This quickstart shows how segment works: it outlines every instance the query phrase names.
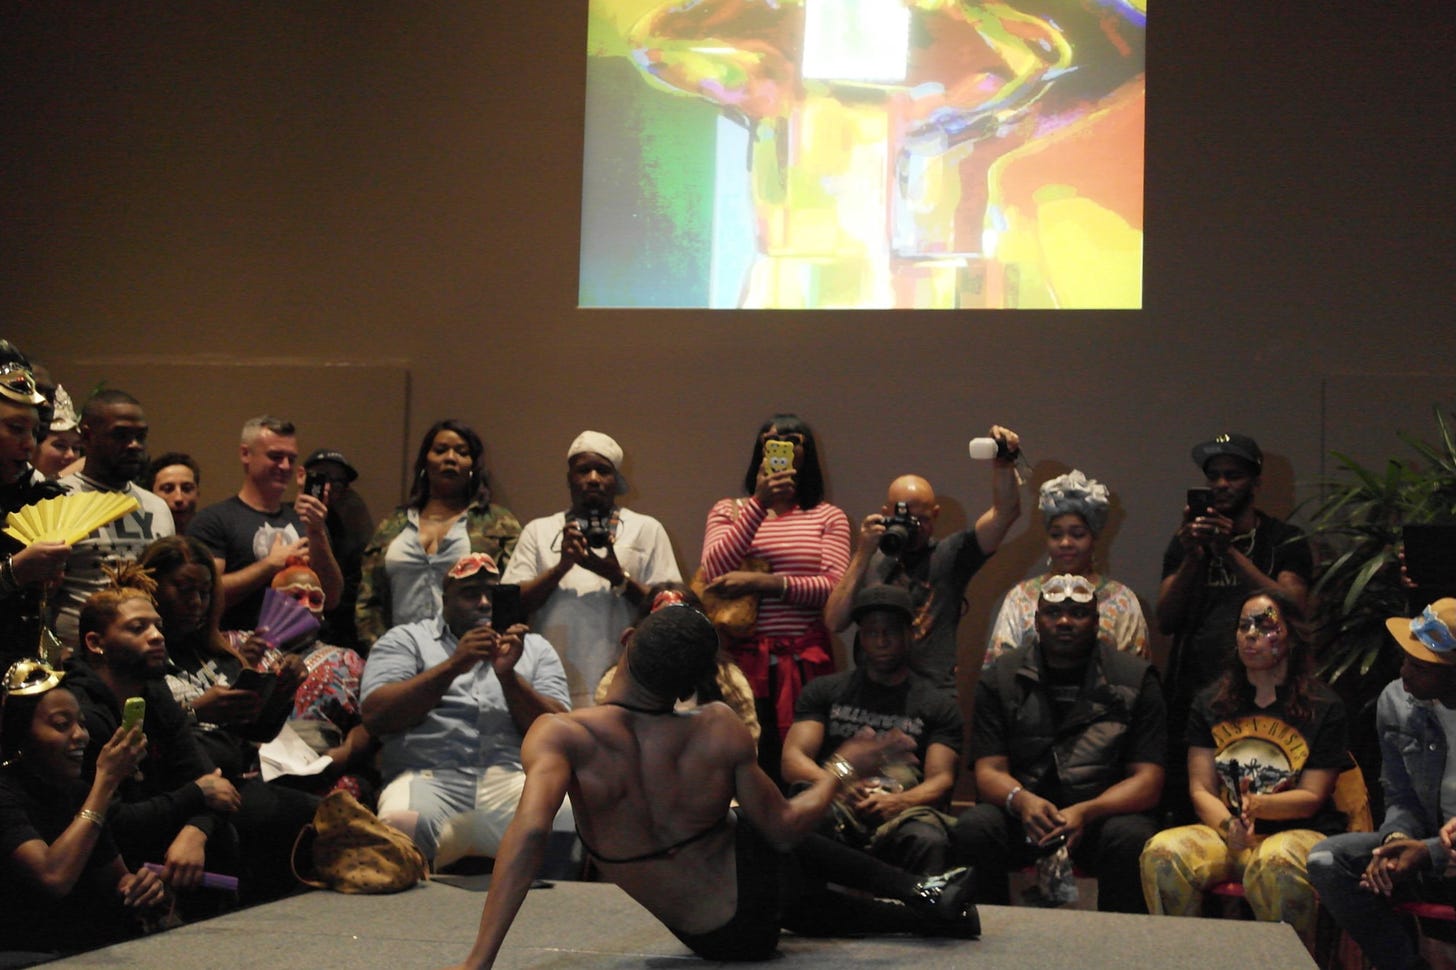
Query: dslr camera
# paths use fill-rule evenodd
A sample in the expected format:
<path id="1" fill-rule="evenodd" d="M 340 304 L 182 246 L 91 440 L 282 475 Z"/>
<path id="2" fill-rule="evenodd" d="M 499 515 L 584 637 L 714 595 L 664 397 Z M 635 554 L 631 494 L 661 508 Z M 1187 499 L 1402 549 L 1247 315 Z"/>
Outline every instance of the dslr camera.
<path id="1" fill-rule="evenodd" d="M 919 531 L 920 525 L 919 519 L 909 512 L 907 502 L 897 502 L 890 516 L 885 517 L 885 530 L 879 540 L 878 549 L 887 556 L 897 557 L 902 553 L 913 532 Z"/>
<path id="2" fill-rule="evenodd" d="M 593 549 L 606 549 L 611 543 L 610 516 L 593 511 L 588 511 L 585 516 L 575 516 L 575 522 L 578 528 L 583 534 L 589 547 Z"/>

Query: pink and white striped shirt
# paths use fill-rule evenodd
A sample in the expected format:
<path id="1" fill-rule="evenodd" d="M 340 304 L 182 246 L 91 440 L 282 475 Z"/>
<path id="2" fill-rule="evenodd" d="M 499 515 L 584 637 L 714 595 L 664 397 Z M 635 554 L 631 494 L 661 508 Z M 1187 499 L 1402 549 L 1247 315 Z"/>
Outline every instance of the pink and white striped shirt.
<path id="1" fill-rule="evenodd" d="M 773 515 L 752 496 L 742 500 L 724 499 L 714 505 L 707 518 L 701 564 L 708 581 L 739 568 L 745 556 L 755 556 L 770 563 L 773 574 L 787 579 L 787 594 L 782 598 L 767 594 L 760 599 L 756 637 L 798 637 L 821 616 L 826 599 L 847 569 L 850 556 L 850 525 L 847 515 L 838 507 L 823 501 L 808 511 L 797 507 L 782 515 Z"/>

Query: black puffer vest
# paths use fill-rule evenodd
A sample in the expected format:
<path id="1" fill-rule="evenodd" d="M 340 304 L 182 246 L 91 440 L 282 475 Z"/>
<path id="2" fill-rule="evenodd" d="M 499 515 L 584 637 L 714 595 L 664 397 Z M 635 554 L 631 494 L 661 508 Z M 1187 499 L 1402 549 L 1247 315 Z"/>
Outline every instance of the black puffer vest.
<path id="1" fill-rule="evenodd" d="M 1146 660 L 1103 644 L 1089 661 L 1081 693 L 1066 722 L 1058 726 L 1051 696 L 1043 686 L 1039 648 L 1034 643 L 1000 659 L 992 668 L 1006 723 L 1009 772 L 1026 788 L 1043 792 L 1049 773 L 1056 773 L 1066 805 L 1092 798 L 1127 776 L 1124 751 L 1133 713 L 1149 666 Z"/>

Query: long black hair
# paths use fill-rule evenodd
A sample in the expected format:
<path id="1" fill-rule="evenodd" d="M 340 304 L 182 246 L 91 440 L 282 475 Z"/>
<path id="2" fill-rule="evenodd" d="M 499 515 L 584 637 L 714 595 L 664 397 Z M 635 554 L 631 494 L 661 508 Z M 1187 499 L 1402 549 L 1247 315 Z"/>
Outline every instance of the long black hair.
<path id="1" fill-rule="evenodd" d="M 455 419 L 444 419 L 432 425 L 422 439 L 415 462 L 410 493 L 406 505 L 417 509 L 423 509 L 430 497 L 428 476 L 425 472 L 427 456 L 437 435 L 444 430 L 452 431 L 464 440 L 472 460 L 469 485 L 467 491 L 467 503 L 471 505 L 484 505 L 489 503 L 491 494 L 483 462 L 484 444 L 476 432 L 467 425 Z"/>
<path id="2" fill-rule="evenodd" d="M 823 476 L 814 435 L 808 424 L 796 414 L 780 413 L 774 415 L 761 425 L 755 437 L 752 457 L 744 477 L 744 493 L 750 495 L 756 491 L 758 475 L 762 464 L 764 448 L 763 435 L 773 429 L 782 434 L 800 434 L 804 438 L 802 463 L 796 468 L 795 488 L 798 504 L 801 509 L 808 510 L 818 505 L 824 498 L 824 487 Z"/>
<path id="3" fill-rule="evenodd" d="M 1287 674 L 1283 689 L 1285 694 L 1284 711 L 1290 721 L 1297 723 L 1307 721 L 1312 713 L 1310 685 L 1313 681 L 1313 641 L 1308 621 L 1302 608 L 1284 590 L 1269 588 L 1250 592 L 1240 603 L 1239 618 L 1241 623 L 1244 607 L 1254 598 L 1265 597 L 1275 603 L 1288 634 Z M 1237 649 L 1238 627 L 1234 631 L 1235 642 L 1228 651 L 1224 673 L 1218 681 L 1211 705 L 1214 714 L 1222 719 L 1254 704 L 1255 691 Z"/>

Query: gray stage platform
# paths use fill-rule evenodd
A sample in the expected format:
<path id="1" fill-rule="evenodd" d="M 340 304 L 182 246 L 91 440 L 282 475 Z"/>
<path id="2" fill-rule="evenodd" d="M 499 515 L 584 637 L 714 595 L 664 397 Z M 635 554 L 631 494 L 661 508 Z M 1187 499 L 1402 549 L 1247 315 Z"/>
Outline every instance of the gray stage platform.
<path id="1" fill-rule="evenodd" d="M 475 932 L 487 877 L 426 884 L 403 894 L 371 897 L 315 892 L 240 912 L 145 939 L 45 965 L 50 967 L 276 970 L 280 968 L 441 968 L 464 957 Z M 804 939 L 785 934 L 775 966 L 786 968 L 974 968 L 984 970 L 1038 967 L 1120 970 L 1142 966 L 1195 970 L 1296 970 L 1315 967 L 1292 929 L 1280 924 L 1122 915 L 1024 908 L 983 907 L 983 938 L 971 941 L 886 937 L 851 940 Z M 530 893 L 496 966 L 511 968 L 603 968 L 705 966 L 618 888 L 601 883 L 561 883 Z"/>

